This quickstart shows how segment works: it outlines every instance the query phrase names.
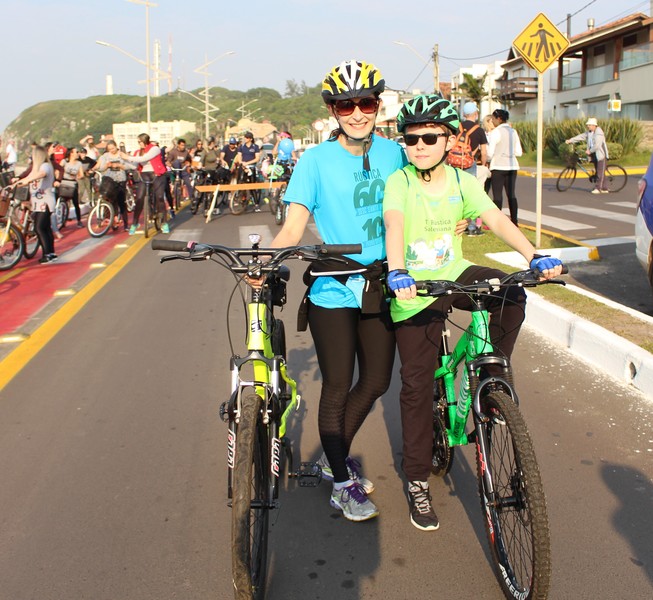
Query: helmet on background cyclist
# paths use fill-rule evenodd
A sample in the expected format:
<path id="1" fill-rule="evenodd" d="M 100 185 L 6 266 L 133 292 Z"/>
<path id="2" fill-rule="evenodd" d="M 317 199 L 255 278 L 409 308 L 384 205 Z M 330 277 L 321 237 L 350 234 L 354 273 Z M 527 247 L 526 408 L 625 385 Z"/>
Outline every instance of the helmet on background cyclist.
<path id="1" fill-rule="evenodd" d="M 292 139 L 292 137 L 290 133 L 286 131 L 282 131 L 278 133 L 278 136 L 280 140 L 287 139 Z"/>
<path id="2" fill-rule="evenodd" d="M 436 124 L 441 125 L 451 130 L 453 134 L 458 134 L 460 125 L 460 118 L 453 104 L 449 101 L 444 99 L 438 94 L 430 94 L 428 95 L 420 95 L 404 103 L 397 116 L 397 130 L 403 134 L 409 125 L 426 124 Z"/>
<path id="3" fill-rule="evenodd" d="M 228 141 L 229 145 L 236 145 L 238 142 L 236 137 L 232 136 L 231 136 Z"/>

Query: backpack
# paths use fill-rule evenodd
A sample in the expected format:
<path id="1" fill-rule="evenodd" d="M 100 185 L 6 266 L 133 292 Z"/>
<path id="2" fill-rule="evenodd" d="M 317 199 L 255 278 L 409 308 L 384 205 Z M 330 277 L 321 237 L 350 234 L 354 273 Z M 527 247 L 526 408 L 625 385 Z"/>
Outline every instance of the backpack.
<path id="1" fill-rule="evenodd" d="M 470 142 L 471 134 L 479 127 L 478 123 L 467 131 L 463 130 L 457 135 L 453 144 L 446 158 L 446 163 L 451 166 L 463 169 L 466 169 L 470 167 L 474 164 L 474 159 Z"/>

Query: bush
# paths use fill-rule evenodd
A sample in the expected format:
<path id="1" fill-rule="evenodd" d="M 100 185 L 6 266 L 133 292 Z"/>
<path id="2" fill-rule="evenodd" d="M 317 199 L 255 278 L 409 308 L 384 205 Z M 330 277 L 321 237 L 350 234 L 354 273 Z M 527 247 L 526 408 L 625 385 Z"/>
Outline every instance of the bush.
<path id="1" fill-rule="evenodd" d="M 607 143 L 609 159 L 614 161 L 619 160 L 624 156 L 624 149 L 622 144 L 614 142 L 609 142 Z"/>
<path id="2" fill-rule="evenodd" d="M 534 151 L 537 149 L 537 122 L 531 121 L 523 121 L 511 124 L 517 132 L 519 136 L 523 151 L 526 153 Z"/>

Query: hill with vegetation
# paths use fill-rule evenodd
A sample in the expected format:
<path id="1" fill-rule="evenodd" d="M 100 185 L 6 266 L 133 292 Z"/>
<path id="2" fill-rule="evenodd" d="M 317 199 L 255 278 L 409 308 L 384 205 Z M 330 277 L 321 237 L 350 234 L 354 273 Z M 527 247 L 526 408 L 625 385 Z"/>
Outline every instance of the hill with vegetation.
<path id="1" fill-rule="evenodd" d="M 76 145 L 84 134 L 91 133 L 98 141 L 101 134 L 111 133 L 113 123 L 146 122 L 146 102 L 144 96 L 121 95 L 103 95 L 74 100 L 56 100 L 39 103 L 24 110 L 6 129 L 3 136 L 16 138 L 20 151 L 24 152 L 32 141 L 43 143 L 56 140 L 67 146 Z M 221 110 L 211 113 L 217 122 L 211 124 L 210 133 L 221 138 L 226 126 L 235 124 L 243 115 L 243 111 L 237 110 L 245 105 L 244 116 L 251 112 L 251 119 L 259 122 L 269 121 L 280 130 L 288 130 L 296 137 L 305 137 L 308 128 L 314 120 L 328 116 L 320 95 L 320 85 L 311 87 L 291 81 L 286 81 L 286 92 L 282 95 L 276 90 L 268 88 L 254 88 L 245 92 L 234 91 L 219 87 L 210 88 L 210 103 Z M 185 120 L 196 123 L 196 131 L 187 133 L 194 135 L 204 131 L 203 116 L 197 110 L 203 111 L 204 105 L 178 89 L 166 95 L 151 98 L 151 121 Z M 196 96 L 204 92 L 201 88 L 190 91 Z"/>

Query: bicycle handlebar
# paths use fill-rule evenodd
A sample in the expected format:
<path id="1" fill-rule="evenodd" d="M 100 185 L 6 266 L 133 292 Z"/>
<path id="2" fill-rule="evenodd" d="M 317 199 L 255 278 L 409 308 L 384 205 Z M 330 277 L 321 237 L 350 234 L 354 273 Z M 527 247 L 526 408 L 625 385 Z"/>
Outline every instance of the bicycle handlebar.
<path id="1" fill-rule="evenodd" d="M 151 246 L 152 250 L 159 250 L 171 252 L 188 252 L 188 256 L 173 255 L 161 258 L 161 262 L 174 259 L 193 260 L 204 260 L 210 258 L 214 254 L 218 254 L 227 259 L 229 269 L 235 273 L 245 273 L 250 276 L 257 277 L 262 273 L 269 273 L 277 270 L 284 260 L 292 258 L 303 260 L 314 261 L 331 257 L 340 257 L 346 254 L 362 254 L 362 244 L 327 244 L 296 246 L 281 248 L 259 248 L 256 243 L 250 248 L 230 248 L 225 246 L 206 244 L 190 241 L 165 240 L 153 239 Z M 264 264 L 259 257 L 269 257 Z M 252 260 L 245 262 L 242 257 L 248 257 Z"/>
<path id="2" fill-rule="evenodd" d="M 541 271 L 529 269 L 508 274 L 501 279 L 486 280 L 465 285 L 453 281 L 443 280 L 434 280 L 416 281 L 416 289 L 425 293 L 417 295 L 424 296 L 439 297 L 457 293 L 477 295 L 488 295 L 502 287 L 514 286 L 527 287 L 533 287 L 545 284 L 567 285 L 564 281 L 553 279 L 539 279 L 542 275 Z M 568 274 L 568 268 L 563 265 L 562 274 Z"/>

